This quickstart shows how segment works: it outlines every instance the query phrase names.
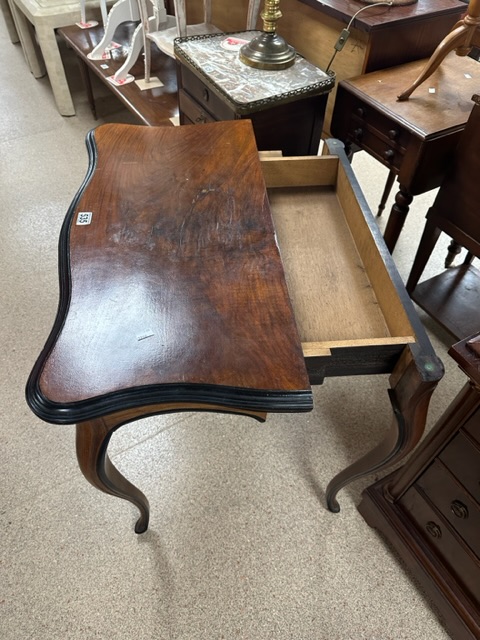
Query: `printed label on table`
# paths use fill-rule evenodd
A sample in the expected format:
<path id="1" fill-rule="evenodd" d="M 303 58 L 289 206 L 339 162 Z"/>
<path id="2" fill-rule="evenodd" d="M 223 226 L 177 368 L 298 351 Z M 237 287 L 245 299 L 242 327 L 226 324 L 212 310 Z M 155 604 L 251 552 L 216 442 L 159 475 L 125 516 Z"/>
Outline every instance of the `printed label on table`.
<path id="1" fill-rule="evenodd" d="M 93 214 L 92 212 L 79 212 L 78 211 L 76 224 L 79 225 L 88 225 L 91 223 Z"/>

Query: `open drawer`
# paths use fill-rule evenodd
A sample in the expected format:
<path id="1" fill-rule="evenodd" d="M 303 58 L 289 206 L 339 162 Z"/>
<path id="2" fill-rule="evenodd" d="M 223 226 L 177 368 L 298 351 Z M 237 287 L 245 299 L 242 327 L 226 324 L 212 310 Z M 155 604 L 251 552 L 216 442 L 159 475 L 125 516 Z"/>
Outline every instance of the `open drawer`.
<path id="1" fill-rule="evenodd" d="M 406 345 L 418 345 L 433 356 L 433 351 L 363 196 L 347 160 L 340 155 L 285 158 L 279 157 L 265 157 L 261 161 L 290 294 L 306 360 L 312 383 L 318 384 L 326 375 L 349 375 L 391 372 Z M 328 144 L 338 152 L 339 141 L 329 140 Z"/>
<path id="2" fill-rule="evenodd" d="M 330 511 L 340 510 L 336 497 L 339 490 L 354 479 L 396 464 L 415 447 L 424 431 L 429 399 L 443 373 L 443 365 L 436 356 L 353 173 L 339 140 L 327 140 L 326 145 L 332 155 L 287 158 L 263 157 L 261 162 L 288 286 L 311 384 L 321 384 L 326 376 L 390 373 L 388 391 L 393 411 L 390 429 L 376 448 L 335 476 L 327 487 L 326 496 Z"/>

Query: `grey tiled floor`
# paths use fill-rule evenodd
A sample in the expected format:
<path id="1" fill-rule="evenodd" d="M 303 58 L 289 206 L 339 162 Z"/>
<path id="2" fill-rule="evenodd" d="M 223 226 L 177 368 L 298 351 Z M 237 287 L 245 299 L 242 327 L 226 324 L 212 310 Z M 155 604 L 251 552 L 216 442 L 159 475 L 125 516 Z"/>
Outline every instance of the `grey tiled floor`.
<path id="1" fill-rule="evenodd" d="M 113 437 L 111 452 L 115 464 L 150 497 L 152 519 L 149 531 L 140 537 L 134 534 L 135 509 L 127 503 L 100 493 L 88 484 L 77 468 L 74 449 L 74 428 L 44 424 L 31 413 L 24 401 L 24 384 L 52 324 L 57 305 L 57 238 L 63 217 L 86 172 L 87 159 L 83 137 L 94 124 L 79 83 L 76 63 L 64 52 L 73 84 L 77 116 L 63 119 L 56 111 L 47 79 L 34 80 L 28 71 L 20 48 L 11 44 L 0 19 L 1 72 L 0 97 L 0 277 L 1 289 L 0 328 L 2 345 L 0 435 L 1 548 L 0 575 L 0 636 L 6 640 L 65 640 L 99 638 L 111 640 L 241 639 L 256 640 L 441 640 L 448 637 L 421 591 L 377 533 L 366 525 L 356 509 L 362 489 L 374 479 L 360 480 L 340 493 L 341 513 L 334 515 L 325 509 L 324 489 L 332 476 L 378 441 L 390 420 L 385 378 L 332 379 L 315 389 L 315 411 L 305 416 L 270 416 L 264 426 L 245 418 L 186 414 L 152 418 L 123 428 Z M 429 422 L 430 426 L 464 383 L 461 374 L 445 354 L 450 340 L 430 320 L 424 319 L 447 373 L 433 399 Z M 407 275 L 432 193 L 417 200 L 395 255 L 402 276 Z M 377 203 L 386 174 L 366 157 L 358 155 L 353 164 L 372 207 Z M 134 121 L 106 94 L 98 106 L 105 120 Z M 441 243 L 438 266 L 448 240 Z"/>

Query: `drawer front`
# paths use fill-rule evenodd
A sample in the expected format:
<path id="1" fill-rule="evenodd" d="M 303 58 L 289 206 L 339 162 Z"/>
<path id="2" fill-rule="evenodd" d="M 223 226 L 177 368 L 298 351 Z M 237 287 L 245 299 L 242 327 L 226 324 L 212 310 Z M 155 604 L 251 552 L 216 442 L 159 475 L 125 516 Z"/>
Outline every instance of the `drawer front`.
<path id="1" fill-rule="evenodd" d="M 181 88 L 187 93 L 199 104 L 201 108 L 207 111 L 212 115 L 214 120 L 231 120 L 236 118 L 235 112 L 217 94 L 213 92 L 211 88 L 189 69 L 182 65 L 180 70 L 181 78 Z"/>
<path id="2" fill-rule="evenodd" d="M 440 462 L 435 461 L 417 481 L 415 486 L 420 487 L 434 505 L 450 523 L 476 555 L 480 558 L 480 506 L 466 492 L 463 488 Z"/>
<path id="3" fill-rule="evenodd" d="M 197 103 L 183 90 L 178 90 L 179 110 L 194 124 L 199 124 L 209 122 L 214 122 L 215 118 L 210 113 L 204 109 Z"/>
<path id="4" fill-rule="evenodd" d="M 410 520 L 414 522 L 420 534 L 442 562 L 448 567 L 450 572 L 464 589 L 468 591 L 475 602 L 480 604 L 480 566 L 478 560 L 475 556 L 454 532 L 446 520 L 424 498 L 415 487 L 411 487 L 404 495 L 399 502 L 403 510 L 407 512 Z"/>
<path id="5" fill-rule="evenodd" d="M 337 94 L 332 122 L 332 134 L 341 139 L 355 144 L 370 153 L 381 162 L 398 173 L 407 147 L 411 138 L 410 132 L 378 111 L 373 107 L 341 88 Z"/>
<path id="6" fill-rule="evenodd" d="M 480 410 L 477 410 L 472 416 L 465 424 L 463 428 L 478 444 L 480 450 Z"/>
<path id="7" fill-rule="evenodd" d="M 467 437 L 460 432 L 448 445 L 440 454 L 439 458 L 458 480 L 463 485 L 476 501 L 480 503 L 480 452 Z"/>

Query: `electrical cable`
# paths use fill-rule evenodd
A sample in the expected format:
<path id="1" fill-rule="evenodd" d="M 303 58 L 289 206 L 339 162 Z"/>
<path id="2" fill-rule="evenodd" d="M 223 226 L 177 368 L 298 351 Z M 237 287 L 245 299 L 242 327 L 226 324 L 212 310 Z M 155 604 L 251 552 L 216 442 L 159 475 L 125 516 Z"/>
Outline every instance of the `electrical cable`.
<path id="1" fill-rule="evenodd" d="M 386 5 L 391 7 L 393 4 L 393 0 L 386 0 L 381 2 L 380 2 L 360 8 L 352 17 L 349 22 L 346 28 L 342 30 L 342 31 L 334 47 L 334 52 L 326 69 L 326 72 L 328 72 L 334 60 L 337 53 L 342 50 L 347 40 L 350 35 L 350 28 L 356 17 L 362 12 L 368 9 L 378 6 Z"/>

